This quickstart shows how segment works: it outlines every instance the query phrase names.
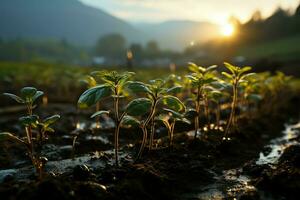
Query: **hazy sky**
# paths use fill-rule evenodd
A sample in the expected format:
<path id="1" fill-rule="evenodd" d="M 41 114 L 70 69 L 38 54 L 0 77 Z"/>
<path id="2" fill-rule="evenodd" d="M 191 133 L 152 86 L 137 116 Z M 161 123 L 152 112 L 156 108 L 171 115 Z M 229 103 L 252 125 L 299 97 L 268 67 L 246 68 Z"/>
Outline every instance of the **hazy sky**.
<path id="1" fill-rule="evenodd" d="M 279 5 L 286 9 L 291 9 L 292 12 L 300 2 L 300 0 L 79 0 L 85 3 L 102 9 L 116 16 L 131 22 L 158 22 L 175 19 L 186 20 L 205 21 L 211 21 L 217 23 L 222 23 L 230 16 L 236 16 L 243 22 L 249 19 L 253 12 L 258 9 L 262 11 L 263 16 L 267 16 L 277 9 Z"/>

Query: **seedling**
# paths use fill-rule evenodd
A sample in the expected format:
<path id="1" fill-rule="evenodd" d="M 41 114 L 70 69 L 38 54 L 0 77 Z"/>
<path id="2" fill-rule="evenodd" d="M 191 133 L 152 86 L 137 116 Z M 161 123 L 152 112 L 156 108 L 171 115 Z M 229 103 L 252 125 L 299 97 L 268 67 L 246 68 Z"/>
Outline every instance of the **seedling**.
<path id="1" fill-rule="evenodd" d="M 147 142 L 148 133 L 147 132 L 147 127 L 151 121 L 150 131 L 151 130 L 149 145 L 150 151 L 153 145 L 154 133 L 155 132 L 154 127 L 154 120 L 157 113 L 157 107 L 160 102 L 165 105 L 175 111 L 181 111 L 185 110 L 185 105 L 176 97 L 171 94 L 176 90 L 180 89 L 180 86 L 176 86 L 171 88 L 165 88 L 165 81 L 161 79 L 154 79 L 156 80 L 151 80 L 149 84 L 144 83 L 135 81 L 128 84 L 128 89 L 135 93 L 142 93 L 146 94 L 146 98 L 141 98 L 140 101 L 134 99 L 135 104 L 140 105 L 140 107 L 144 107 L 148 108 L 150 105 L 149 113 L 146 118 L 146 119 L 141 122 L 141 127 L 143 131 L 143 138 L 141 147 L 138 154 L 137 159 L 141 157 Z M 128 112 L 129 116 L 130 115 L 136 116 L 132 112 Z M 130 109 L 133 106 L 129 106 Z"/>
<path id="2" fill-rule="evenodd" d="M 30 157 L 32 163 L 36 170 L 41 180 L 43 174 L 45 163 L 47 162 L 47 158 L 41 156 L 39 152 L 36 151 L 37 147 L 41 147 L 47 138 L 47 134 L 55 131 L 50 127 L 61 117 L 58 115 L 54 115 L 43 120 L 40 119 L 39 116 L 33 114 L 34 104 L 38 98 L 42 96 L 44 92 L 39 91 L 35 88 L 31 87 L 25 87 L 21 89 L 21 95 L 19 96 L 9 93 L 4 93 L 4 95 L 9 97 L 13 99 L 18 103 L 26 105 L 27 111 L 27 115 L 19 118 L 20 122 L 25 128 L 26 137 L 19 137 L 14 134 L 6 132 L 0 134 L 0 140 L 12 140 L 19 143 L 24 145 L 27 149 L 28 156 Z M 37 133 L 34 137 L 33 133 Z"/>
<path id="3" fill-rule="evenodd" d="M 237 128 L 237 123 L 236 114 L 235 114 L 238 103 L 238 94 L 239 96 L 238 90 L 241 83 L 246 82 L 247 82 L 246 78 L 254 74 L 255 73 L 245 73 L 251 70 L 251 67 L 248 66 L 240 68 L 241 67 L 234 66 L 230 64 L 225 62 L 224 64 L 226 68 L 230 71 L 230 74 L 226 72 L 222 72 L 223 75 L 228 79 L 228 83 L 232 86 L 233 96 L 232 95 L 231 111 L 227 124 L 225 131 L 224 140 L 227 137 L 232 127 Z"/>
<path id="4" fill-rule="evenodd" d="M 114 140 L 115 156 L 115 162 L 116 166 L 119 166 L 118 158 L 119 140 L 119 133 L 122 120 L 126 113 L 125 112 L 121 113 L 120 111 L 119 104 L 120 99 L 124 97 L 123 95 L 124 91 L 124 87 L 127 83 L 129 78 L 131 78 L 134 74 L 133 72 L 129 72 L 119 73 L 115 71 L 107 72 L 109 71 L 96 71 L 91 74 L 100 78 L 104 83 L 91 88 L 85 91 L 80 97 L 78 101 L 79 108 L 86 108 L 96 104 L 101 100 L 106 97 L 113 96 L 113 101 L 115 126 Z M 108 111 L 99 111 L 95 113 L 94 112 L 93 117 L 96 117 L 103 114 Z"/>
<path id="5" fill-rule="evenodd" d="M 186 76 L 190 81 L 191 83 L 192 90 L 194 91 L 193 100 L 195 104 L 195 112 L 197 113 L 194 120 L 195 120 L 195 131 L 194 138 L 196 138 L 199 130 L 199 122 L 201 107 L 201 103 L 204 99 L 204 87 L 208 86 L 212 83 L 215 82 L 215 76 L 213 72 L 216 68 L 218 66 L 214 65 L 207 68 L 200 66 L 199 66 L 193 63 L 189 63 L 189 69 L 192 73 Z"/>
<path id="6" fill-rule="evenodd" d="M 242 98 L 241 102 L 243 106 L 243 110 L 247 112 L 247 116 L 251 121 L 254 109 L 252 108 L 256 108 L 259 102 L 263 99 L 261 88 L 262 89 L 261 79 L 260 81 L 259 78 L 256 74 L 256 76 L 252 76 L 248 77 L 248 81 L 241 84 L 241 90 L 243 94 L 243 98 Z M 256 106 L 251 106 L 254 105 Z"/>
<path id="7" fill-rule="evenodd" d="M 163 122 L 163 123 L 166 127 L 168 131 L 169 141 L 169 148 L 172 149 L 173 147 L 174 130 L 176 122 L 179 121 L 186 122 L 184 123 L 190 124 L 190 121 L 185 118 L 184 116 L 185 115 L 178 112 L 176 112 L 173 110 L 164 108 L 164 112 L 165 111 L 168 113 L 166 114 L 162 114 L 157 117 L 157 120 L 159 120 Z"/>

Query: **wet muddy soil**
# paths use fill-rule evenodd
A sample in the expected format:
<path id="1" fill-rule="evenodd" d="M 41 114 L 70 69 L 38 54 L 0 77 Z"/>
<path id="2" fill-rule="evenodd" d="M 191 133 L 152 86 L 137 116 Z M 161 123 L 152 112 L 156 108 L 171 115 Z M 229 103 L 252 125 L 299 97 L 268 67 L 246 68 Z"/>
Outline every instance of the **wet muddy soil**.
<path id="1" fill-rule="evenodd" d="M 272 199 L 295 199 L 300 191 L 300 139 L 297 122 L 299 111 L 286 109 L 280 110 L 275 115 L 261 114 L 252 120 L 240 119 L 240 130 L 228 140 L 222 140 L 223 132 L 214 130 L 203 131 L 195 141 L 190 135 L 191 127 L 177 127 L 178 131 L 175 136 L 175 146 L 171 151 L 167 146 L 167 136 L 164 129 L 160 129 L 156 136 L 157 140 L 157 147 L 150 151 L 146 150 L 141 160 L 134 162 L 142 134 L 139 130 L 127 129 L 122 129 L 120 141 L 121 145 L 120 154 L 121 166 L 118 168 L 114 167 L 113 158 L 113 121 L 108 118 L 100 118 L 100 128 L 88 119 L 91 111 L 78 112 L 73 105 L 58 105 L 54 104 L 37 110 L 41 116 L 45 116 L 57 113 L 65 117 L 55 127 L 56 133 L 50 137 L 48 142 L 41 151 L 50 160 L 46 165 L 47 173 L 42 181 L 38 181 L 33 169 L 26 155 L 25 149 L 11 142 L 1 144 L 3 150 L 0 151 L 0 189 L 1 199 L 131 199 Z M 21 107 L 12 109 L 0 111 L 0 131 L 12 131 L 18 134 L 22 135 L 22 127 L 17 125 L 17 120 Z M 74 149 L 72 146 L 73 139 L 77 136 Z"/>

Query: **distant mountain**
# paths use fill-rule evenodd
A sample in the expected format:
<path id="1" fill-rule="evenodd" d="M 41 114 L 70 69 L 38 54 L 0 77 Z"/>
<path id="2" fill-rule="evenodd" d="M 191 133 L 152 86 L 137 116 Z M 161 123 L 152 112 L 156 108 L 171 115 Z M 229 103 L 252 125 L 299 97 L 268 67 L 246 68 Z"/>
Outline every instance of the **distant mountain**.
<path id="1" fill-rule="evenodd" d="M 94 45 L 97 40 L 103 35 L 111 33 L 120 33 L 126 38 L 128 42 L 138 42 L 144 44 L 150 40 L 156 40 L 162 49 L 182 50 L 192 42 L 201 42 L 206 41 L 214 37 L 218 34 L 217 26 L 213 24 L 205 22 L 181 21 L 169 21 L 157 24 L 144 24 L 132 25 L 101 10 L 84 4 L 78 0 L 0 0 L 0 38 L 9 39 L 19 38 L 36 39 L 64 39 L 74 44 L 85 46 L 89 46 Z"/>
<path id="2" fill-rule="evenodd" d="M 51 38 L 58 39 L 64 39 L 75 44 L 87 46 L 92 45 L 96 42 L 98 38 L 106 34 L 113 33 L 121 33 L 129 42 L 133 41 L 140 42 L 142 39 L 142 34 L 135 28 L 129 24 L 96 8 L 90 7 L 76 0 L 0 0 L 0 37 L 5 38 L 19 38 L 42 39 L 47 39 Z"/>
<path id="3" fill-rule="evenodd" d="M 205 42 L 218 36 L 219 34 L 219 30 L 218 25 L 206 22 L 184 21 L 168 21 L 163 23 L 153 24 L 136 24 L 135 26 L 139 29 L 144 32 L 148 40 L 156 40 L 161 47 L 170 49 L 181 50 L 191 44 Z"/>

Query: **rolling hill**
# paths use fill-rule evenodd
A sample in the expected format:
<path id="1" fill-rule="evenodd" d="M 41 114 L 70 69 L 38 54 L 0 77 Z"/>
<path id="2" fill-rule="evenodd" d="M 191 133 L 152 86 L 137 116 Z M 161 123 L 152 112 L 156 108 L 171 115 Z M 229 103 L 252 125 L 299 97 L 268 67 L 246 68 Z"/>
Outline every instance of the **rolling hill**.
<path id="1" fill-rule="evenodd" d="M 202 42 L 214 38 L 218 33 L 217 26 L 207 22 L 181 21 L 171 21 L 155 24 L 144 24 L 132 25 L 99 9 L 84 4 L 78 0 L 0 0 L 0 38 L 9 39 L 19 38 L 44 40 L 45 39 L 54 39 L 59 40 L 64 39 L 76 45 L 85 46 L 89 46 L 94 45 L 97 40 L 103 35 L 113 33 L 118 33 L 123 35 L 129 43 L 136 42 L 144 44 L 149 40 L 153 40 L 157 41 L 162 49 L 182 50 L 192 42 Z"/>
<path id="2" fill-rule="evenodd" d="M 87 46 L 92 45 L 96 42 L 98 38 L 106 34 L 113 33 L 121 33 L 129 41 L 135 41 L 140 42 L 142 39 L 142 34 L 135 28 L 129 24 L 101 10 L 86 5 L 76 0 L 1 0 L 0 5 L 0 37 L 6 39 L 19 38 L 42 39 L 65 39 L 75 44 Z"/>

